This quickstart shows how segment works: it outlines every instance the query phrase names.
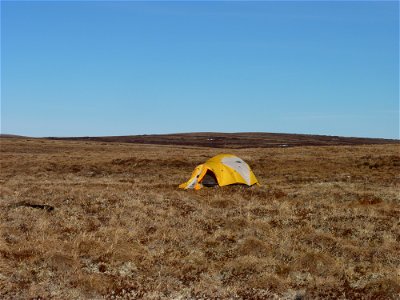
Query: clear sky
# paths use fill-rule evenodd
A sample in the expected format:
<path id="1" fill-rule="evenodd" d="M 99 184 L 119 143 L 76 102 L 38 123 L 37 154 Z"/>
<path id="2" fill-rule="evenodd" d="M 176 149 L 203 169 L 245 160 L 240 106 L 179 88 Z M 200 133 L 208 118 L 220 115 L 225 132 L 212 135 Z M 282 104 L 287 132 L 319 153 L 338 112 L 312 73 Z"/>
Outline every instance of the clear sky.
<path id="1" fill-rule="evenodd" d="M 209 131 L 230 132 L 279 132 L 370 137 L 399 138 L 399 1 L 333 2 L 134 2 L 29 2 L 1 1 L 1 132 L 32 136 L 95 136 Z"/>

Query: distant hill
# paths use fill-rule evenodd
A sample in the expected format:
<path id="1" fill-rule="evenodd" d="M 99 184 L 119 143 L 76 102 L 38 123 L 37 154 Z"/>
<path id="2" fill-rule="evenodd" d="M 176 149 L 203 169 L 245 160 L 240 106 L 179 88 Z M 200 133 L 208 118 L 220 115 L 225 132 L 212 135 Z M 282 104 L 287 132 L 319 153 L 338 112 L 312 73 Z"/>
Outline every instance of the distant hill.
<path id="1" fill-rule="evenodd" d="M 0 138 L 28 138 L 25 136 L 16 135 L 10 134 L 0 134 Z"/>
<path id="2" fill-rule="evenodd" d="M 58 140 L 74 140 L 108 142 L 147 144 L 169 145 L 194 146 L 220 148 L 256 148 L 305 146 L 319 146 L 342 145 L 356 145 L 387 144 L 391 144 L 395 143 L 400 144 L 400 140 L 373 138 L 343 137 L 337 136 L 312 135 L 300 134 L 264 133 L 256 133 L 252 132 L 246 133 L 224 133 L 204 132 L 202 133 L 186 133 L 168 134 L 146 135 L 116 136 L 92 137 L 50 137 L 47 139 Z"/>

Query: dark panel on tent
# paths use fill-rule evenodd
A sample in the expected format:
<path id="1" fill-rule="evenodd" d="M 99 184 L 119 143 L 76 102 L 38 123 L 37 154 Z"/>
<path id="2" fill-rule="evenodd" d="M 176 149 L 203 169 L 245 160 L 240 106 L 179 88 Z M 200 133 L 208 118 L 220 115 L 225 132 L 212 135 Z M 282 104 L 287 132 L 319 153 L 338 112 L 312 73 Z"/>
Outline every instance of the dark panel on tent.
<path id="1" fill-rule="evenodd" d="M 218 185 L 218 183 L 214 173 L 212 171 L 208 170 L 206 174 L 203 178 L 201 182 L 204 185 L 202 186 L 211 187 Z"/>

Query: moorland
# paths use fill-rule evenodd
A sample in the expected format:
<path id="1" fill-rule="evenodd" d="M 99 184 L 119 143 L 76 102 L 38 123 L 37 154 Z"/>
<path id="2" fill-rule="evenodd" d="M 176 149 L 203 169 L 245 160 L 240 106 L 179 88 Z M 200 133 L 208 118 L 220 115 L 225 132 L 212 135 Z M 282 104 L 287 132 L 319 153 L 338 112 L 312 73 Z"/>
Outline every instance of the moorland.
<path id="1" fill-rule="evenodd" d="M 0 298 L 5 299 L 398 299 L 400 295 L 400 145 L 395 143 L 360 145 L 293 145 L 289 147 L 229 147 L 225 144 L 217 148 L 192 145 L 165 145 L 83 140 L 38 139 L 2 137 L 1 142 L 0 203 Z M 187 180 L 196 165 L 219 153 L 231 153 L 240 156 L 251 166 L 262 186 L 231 186 L 182 191 L 177 186 Z"/>

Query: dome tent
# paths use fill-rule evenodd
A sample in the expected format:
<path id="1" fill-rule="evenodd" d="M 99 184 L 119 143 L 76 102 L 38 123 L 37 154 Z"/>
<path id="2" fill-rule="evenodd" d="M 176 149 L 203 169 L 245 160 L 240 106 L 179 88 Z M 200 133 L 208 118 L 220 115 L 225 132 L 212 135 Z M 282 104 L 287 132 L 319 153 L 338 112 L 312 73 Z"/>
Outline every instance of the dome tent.
<path id="1" fill-rule="evenodd" d="M 193 189 L 198 190 L 205 186 L 212 186 L 216 185 L 223 186 L 233 184 L 244 184 L 250 186 L 258 183 L 258 181 L 247 163 L 237 156 L 229 154 L 221 154 L 216 156 L 215 156 L 208 160 L 203 164 L 197 166 L 188 181 L 180 185 L 179 188 L 186 189 Z"/>

